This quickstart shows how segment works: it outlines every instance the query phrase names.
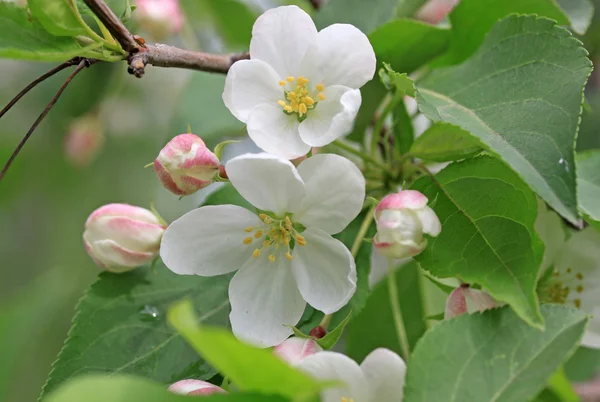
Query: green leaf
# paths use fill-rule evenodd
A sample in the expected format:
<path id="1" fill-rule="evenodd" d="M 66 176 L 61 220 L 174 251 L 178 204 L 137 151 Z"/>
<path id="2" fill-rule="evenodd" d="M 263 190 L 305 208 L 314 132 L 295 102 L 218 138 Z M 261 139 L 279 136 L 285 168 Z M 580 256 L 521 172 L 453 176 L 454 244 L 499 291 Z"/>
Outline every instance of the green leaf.
<path id="1" fill-rule="evenodd" d="M 585 34 L 591 23 L 594 13 L 594 4 L 589 0 L 556 0 L 559 5 L 568 16 L 572 27 L 575 32 L 581 35 Z"/>
<path id="2" fill-rule="evenodd" d="M 168 391 L 164 385 L 158 384 L 145 379 L 124 375 L 111 376 L 89 375 L 66 383 L 48 397 L 47 402 L 142 402 L 188 402 L 195 399 L 184 395 L 178 395 Z M 289 401 L 283 397 L 252 394 L 231 393 L 233 394 L 221 394 L 204 396 L 201 400 L 205 402 L 284 402 Z"/>
<path id="3" fill-rule="evenodd" d="M 365 33 L 370 33 L 385 22 L 389 21 L 395 17 L 398 0 L 373 0 L 369 1 L 359 0 L 329 0 L 320 8 L 319 12 L 314 15 L 314 22 L 319 30 L 335 23 L 345 23 L 352 24 Z"/>
<path id="4" fill-rule="evenodd" d="M 569 19 L 553 0 L 462 0 L 450 15 L 449 19 L 453 28 L 450 46 L 447 53 L 433 64 L 438 65 L 452 65 L 461 63 L 473 55 L 484 41 L 487 34 L 498 21 L 514 13 L 521 14 L 534 14 L 552 19 L 563 25 L 569 25 Z"/>
<path id="5" fill-rule="evenodd" d="M 429 401 L 443 402 L 450 401 L 496 401 L 501 402 L 526 401 L 540 391 L 548 378 L 574 350 L 584 331 L 587 319 L 583 312 L 563 306 L 545 305 L 540 309 L 547 324 L 544 332 L 525 325 L 509 308 L 488 310 L 481 314 L 465 315 L 439 323 L 420 340 L 408 366 L 404 402 Z"/>
<path id="6" fill-rule="evenodd" d="M 317 339 L 317 343 L 324 349 L 328 350 L 333 348 L 338 341 L 340 337 L 341 337 L 346 326 L 350 321 L 353 315 L 351 310 L 346 317 L 331 331 L 326 334 L 323 338 Z"/>
<path id="7" fill-rule="evenodd" d="M 473 156 L 482 151 L 480 143 L 477 139 L 473 138 L 469 133 L 454 125 L 445 123 L 435 123 L 420 136 L 416 138 L 409 152 L 412 155 L 418 158 L 430 161 L 440 162 L 460 160 Z"/>
<path id="8" fill-rule="evenodd" d="M 346 354 L 355 361 L 362 361 L 373 350 L 380 347 L 387 348 L 401 355 L 402 350 L 398 340 L 391 308 L 386 277 L 375 286 L 363 311 L 352 320 L 348 326 L 346 342 Z M 424 309 L 420 275 L 418 264 L 414 261 L 397 270 L 395 273 L 403 319 L 407 332 L 409 343 L 412 349 L 427 329 L 424 319 L 425 314 Z"/>
<path id="9" fill-rule="evenodd" d="M 471 133 L 490 151 L 500 156 L 547 202 L 564 217 L 574 223 L 578 221 L 575 181 L 574 142 L 578 129 L 583 87 L 592 68 L 586 50 L 566 29 L 558 27 L 548 19 L 529 16 L 511 16 L 498 23 L 489 34 L 477 54 L 461 65 L 435 71 L 418 84 L 417 100 L 421 111 L 432 120 L 454 124 Z"/>
<path id="10" fill-rule="evenodd" d="M 430 239 L 426 250 L 416 258 L 423 268 L 440 278 L 456 276 L 468 283 L 474 282 L 479 284 L 498 300 L 509 303 L 522 318 L 532 325 L 543 327 L 535 291 L 539 268 L 542 260 L 543 245 L 534 229 L 534 224 L 537 214 L 537 202 L 534 194 L 519 177 L 501 162 L 493 158 L 484 156 L 452 164 L 443 170 L 433 179 L 428 176 L 421 178 L 414 184 L 413 189 L 421 191 L 431 200 L 437 199 L 434 209 L 442 224 L 442 231 L 438 237 Z"/>
<path id="11" fill-rule="evenodd" d="M 74 36 L 82 34 L 86 32 L 81 23 L 77 7 L 74 0 L 28 0 L 28 4 L 32 17 L 36 18 L 45 29 L 51 34 L 57 36 Z"/>
<path id="12" fill-rule="evenodd" d="M 23 59 L 45 61 L 64 61 L 81 53 L 82 49 L 73 38 L 67 37 L 56 37 L 47 32 L 37 21 L 30 19 L 25 8 L 0 1 L 0 36 L 0 57 L 6 58 Z"/>
<path id="13" fill-rule="evenodd" d="M 294 368 L 278 358 L 270 350 L 254 348 L 239 341 L 229 332 L 222 329 L 200 326 L 193 311 L 192 304 L 188 299 L 175 305 L 169 310 L 168 320 L 192 346 L 200 354 L 233 382 L 240 390 L 275 394 L 297 399 L 314 397 L 323 388 L 323 384 Z"/>
<path id="14" fill-rule="evenodd" d="M 399 156 L 401 156 L 409 152 L 414 140 L 414 129 L 412 119 L 407 110 L 404 100 L 402 100 L 396 105 L 392 111 L 393 121 L 392 127 L 394 139 L 394 146 Z"/>
<path id="15" fill-rule="evenodd" d="M 393 91 L 396 96 L 402 96 L 407 95 L 414 97 L 416 91 L 413 80 L 405 73 L 398 73 L 394 71 L 388 63 L 384 62 L 382 67 L 379 71 L 379 76 L 386 89 Z"/>
<path id="16" fill-rule="evenodd" d="M 398 17 L 402 18 L 403 17 L 412 17 L 428 0 L 400 0 L 397 9 L 396 13 Z"/>
<path id="17" fill-rule="evenodd" d="M 600 150 L 594 150 L 577 155 L 577 169 L 578 175 L 577 182 L 578 186 L 579 206 L 580 211 L 587 216 L 590 224 L 600 230 Z"/>
<path id="18" fill-rule="evenodd" d="M 580 400 L 568 378 L 567 377 L 563 366 L 561 366 L 551 377 L 549 381 L 549 389 L 555 394 L 559 396 L 561 401 L 566 402 L 577 402 Z"/>
<path id="19" fill-rule="evenodd" d="M 202 321 L 215 325 L 228 325 L 229 306 L 227 292 L 230 276 L 207 277 L 176 275 L 159 262 L 155 272 L 146 267 L 123 274 L 102 273 L 99 278 L 88 290 L 77 306 L 77 312 L 64 347 L 61 351 L 43 391 L 43 396 L 71 377 L 87 373 L 128 373 L 140 375 L 164 383 L 171 383 L 184 378 L 209 379 L 216 373 L 204 360 L 200 359 L 181 337 L 167 323 L 165 317 L 168 307 L 175 301 L 187 296 L 192 297 L 198 308 L 198 313 Z"/>

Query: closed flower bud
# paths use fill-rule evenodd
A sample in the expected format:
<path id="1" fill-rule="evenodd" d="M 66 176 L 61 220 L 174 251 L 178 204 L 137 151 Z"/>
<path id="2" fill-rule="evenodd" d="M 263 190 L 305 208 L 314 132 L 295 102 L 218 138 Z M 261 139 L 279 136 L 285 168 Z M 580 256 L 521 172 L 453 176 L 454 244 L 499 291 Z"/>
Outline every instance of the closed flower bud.
<path id="1" fill-rule="evenodd" d="M 85 230 L 83 237 L 87 252 L 100 267 L 108 271 L 120 273 L 152 261 L 158 253 L 161 239 L 166 228 L 152 212 L 146 209 L 125 204 L 108 204 L 97 209 L 90 215 L 85 224 Z"/>
<path id="2" fill-rule="evenodd" d="M 274 353 L 283 360 L 293 365 L 300 363 L 306 357 L 323 350 L 315 340 L 309 338 L 291 337 L 286 340 L 274 348 Z"/>
<path id="3" fill-rule="evenodd" d="M 179 0 L 136 0 L 135 4 L 137 7 L 133 15 L 142 29 L 150 34 L 153 40 L 158 41 L 163 40 L 170 35 L 180 32 L 184 24 L 184 16 L 180 7 Z"/>
<path id="4" fill-rule="evenodd" d="M 72 164 L 79 168 L 83 168 L 87 166 L 94 160 L 101 150 L 104 143 L 104 137 L 101 124 L 96 114 L 89 114 L 75 120 L 70 124 L 68 132 L 64 142 L 64 151 L 66 159 Z"/>
<path id="5" fill-rule="evenodd" d="M 433 24 L 437 24 L 444 20 L 450 13 L 459 2 L 461 0 L 429 0 L 424 6 L 420 8 L 416 14 L 416 18 L 423 21 Z"/>
<path id="6" fill-rule="evenodd" d="M 208 149 L 201 138 L 192 134 L 181 134 L 172 139 L 160 152 L 154 163 L 154 167 L 157 175 L 163 186 L 171 192 L 177 195 L 189 195 L 211 184 L 219 174 L 220 165 L 219 160 L 215 154 Z"/>
<path id="7" fill-rule="evenodd" d="M 486 292 L 481 290 L 473 289 L 467 286 L 461 286 L 450 293 L 446 302 L 444 318 L 449 319 L 467 313 L 471 313 L 497 307 L 500 305 L 497 301 Z"/>
<path id="8" fill-rule="evenodd" d="M 213 384 L 201 380 L 185 379 L 177 382 L 169 386 L 168 390 L 176 394 L 187 395 L 208 395 L 218 393 L 225 393 L 225 390 Z"/>
<path id="9" fill-rule="evenodd" d="M 425 249 L 427 242 L 423 235 L 437 236 L 441 231 L 441 224 L 435 212 L 427 205 L 428 199 L 422 193 L 412 190 L 406 190 L 384 197 L 379 203 L 376 209 L 375 217 L 377 225 L 377 233 L 374 239 L 374 245 L 379 252 L 387 257 L 399 259 L 411 257 L 420 253 Z"/>

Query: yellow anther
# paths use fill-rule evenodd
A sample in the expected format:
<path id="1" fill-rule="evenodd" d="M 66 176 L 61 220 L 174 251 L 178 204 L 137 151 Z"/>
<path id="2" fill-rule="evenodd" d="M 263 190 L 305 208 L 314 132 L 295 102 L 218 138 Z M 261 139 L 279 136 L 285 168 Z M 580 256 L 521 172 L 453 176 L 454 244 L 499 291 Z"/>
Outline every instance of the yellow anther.
<path id="1" fill-rule="evenodd" d="M 291 83 L 292 82 L 294 81 L 294 77 L 292 76 L 288 76 L 286 79 L 287 81 Z"/>
<path id="2" fill-rule="evenodd" d="M 288 244 L 289 246 L 290 238 L 289 234 L 285 233 L 287 234 L 284 234 L 284 243 L 287 247 Z"/>
<path id="3" fill-rule="evenodd" d="M 583 275 L 581 273 L 577 273 L 576 275 L 577 279 L 581 280 L 583 279 Z"/>
<path id="4" fill-rule="evenodd" d="M 292 223 L 288 215 L 287 217 L 286 215 L 285 220 L 286 227 L 290 232 L 292 229 Z"/>
<path id="5" fill-rule="evenodd" d="M 576 292 L 578 293 L 582 293 L 584 288 L 582 288 L 584 287 L 580 285 L 576 287 Z"/>
<path id="6" fill-rule="evenodd" d="M 324 85 L 322 84 L 317 84 L 316 86 L 316 90 L 320 92 L 322 92 L 324 89 Z"/>
<path id="7" fill-rule="evenodd" d="M 291 100 L 295 100 L 297 95 L 294 91 L 289 91 L 291 92 L 288 92 L 287 96 L 288 100 L 293 101 Z"/>
<path id="8" fill-rule="evenodd" d="M 301 116 L 307 113 L 307 107 L 305 103 L 300 103 L 298 109 L 300 116 Z"/>
<path id="9" fill-rule="evenodd" d="M 275 262 L 275 256 L 272 254 L 268 256 L 268 258 L 270 262 Z"/>
<path id="10" fill-rule="evenodd" d="M 259 249 L 255 249 L 253 252 L 252 256 L 255 258 L 259 257 L 261 253 L 261 250 Z"/>
<path id="11" fill-rule="evenodd" d="M 281 106 L 285 108 L 285 107 L 287 104 L 286 102 L 282 100 L 278 100 L 277 104 L 278 103 Z"/>
<path id="12" fill-rule="evenodd" d="M 326 99 L 325 95 L 323 93 L 319 93 L 318 96 L 318 98 L 322 101 Z"/>
<path id="13" fill-rule="evenodd" d="M 260 219 L 264 221 L 264 220 L 269 216 L 263 213 L 262 213 L 258 215 Z"/>
<path id="14" fill-rule="evenodd" d="M 254 235 L 254 237 L 258 239 L 258 238 L 262 237 L 263 233 L 263 231 L 259 229 L 259 230 L 256 231 Z"/>
<path id="15" fill-rule="evenodd" d="M 290 260 L 290 261 L 292 260 L 292 256 L 290 252 L 288 251 L 285 255 L 286 259 Z"/>
<path id="16" fill-rule="evenodd" d="M 305 239 L 303 235 L 299 234 L 296 235 L 296 240 L 300 242 L 305 242 Z"/>
<path id="17" fill-rule="evenodd" d="M 309 80 L 302 76 L 301 76 L 297 78 L 297 83 L 298 85 L 302 86 L 309 82 Z"/>
<path id="18" fill-rule="evenodd" d="M 254 227 L 246 227 L 245 230 L 247 232 L 252 232 L 253 228 Z"/>
<path id="19" fill-rule="evenodd" d="M 287 85 L 287 82 L 283 80 L 281 80 L 280 82 L 279 80 L 279 85 L 283 87 L 283 86 Z"/>
<path id="20" fill-rule="evenodd" d="M 252 243 L 252 237 L 246 237 L 245 239 L 244 237 L 243 243 L 247 245 Z"/>
<path id="21" fill-rule="evenodd" d="M 306 96 L 302 98 L 302 102 L 309 106 L 315 105 L 313 104 L 315 103 L 314 101 L 311 97 L 307 96 Z"/>
<path id="22" fill-rule="evenodd" d="M 292 112 L 293 110 L 291 106 L 287 105 L 285 107 L 284 105 L 284 110 L 288 112 Z"/>
<path id="23" fill-rule="evenodd" d="M 581 306 L 581 301 L 580 299 L 576 299 L 575 298 L 574 303 L 577 308 L 580 308 Z"/>
<path id="24" fill-rule="evenodd" d="M 269 247 L 272 243 L 272 241 L 270 240 L 265 240 L 263 243 L 263 247 Z"/>

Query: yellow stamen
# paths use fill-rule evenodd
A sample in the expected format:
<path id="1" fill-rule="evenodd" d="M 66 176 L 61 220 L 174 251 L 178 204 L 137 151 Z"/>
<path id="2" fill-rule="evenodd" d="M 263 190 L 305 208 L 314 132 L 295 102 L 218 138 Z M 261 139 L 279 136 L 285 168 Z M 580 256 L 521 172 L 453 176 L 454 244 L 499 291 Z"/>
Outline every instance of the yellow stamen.
<path id="1" fill-rule="evenodd" d="M 319 93 L 318 96 L 318 98 L 322 101 L 326 99 L 325 95 L 323 93 Z"/>
<path id="2" fill-rule="evenodd" d="M 281 106 L 285 108 L 285 107 L 287 104 L 286 102 L 282 100 L 278 100 L 277 104 L 278 103 Z"/>
<path id="3" fill-rule="evenodd" d="M 263 231 L 259 229 L 259 231 L 258 229 L 254 235 L 254 237 L 258 239 L 258 238 L 262 237 L 263 233 Z"/>
<path id="4" fill-rule="evenodd" d="M 289 251 L 285 254 L 286 258 L 287 259 L 291 261 L 292 260 L 292 256 Z"/>
<path id="5" fill-rule="evenodd" d="M 284 110 L 288 112 L 292 112 L 293 110 L 291 106 L 287 105 L 285 107 L 284 105 Z"/>
<path id="6" fill-rule="evenodd" d="M 261 250 L 259 249 L 255 249 L 252 255 L 255 258 L 259 257 L 261 253 Z"/>
<path id="7" fill-rule="evenodd" d="M 302 76 L 301 76 L 297 78 L 297 83 L 298 85 L 302 86 L 309 82 L 309 80 Z"/>
<path id="8" fill-rule="evenodd" d="M 246 227 L 245 230 L 247 232 L 252 232 L 253 228 L 254 227 Z"/>
<path id="9" fill-rule="evenodd" d="M 246 237 L 245 239 L 244 237 L 243 243 L 247 245 L 252 243 L 252 237 Z"/>
<path id="10" fill-rule="evenodd" d="M 574 303 L 577 308 L 580 308 L 581 306 L 581 301 L 580 299 L 576 299 L 575 298 Z"/>
<path id="11" fill-rule="evenodd" d="M 297 95 L 295 92 L 291 91 L 289 92 L 288 92 L 287 96 L 288 100 L 292 101 L 293 99 L 294 101 Z"/>
<path id="12" fill-rule="evenodd" d="M 322 92 L 324 89 L 324 85 L 322 84 L 317 84 L 316 86 L 316 90 L 320 92 Z"/>
<path id="13" fill-rule="evenodd" d="M 577 279 L 581 280 L 583 279 L 583 275 L 581 273 L 577 273 L 576 275 Z"/>
<path id="14" fill-rule="evenodd" d="M 275 262 L 275 256 L 272 254 L 268 256 L 268 258 L 270 262 Z"/>
<path id="15" fill-rule="evenodd" d="M 294 81 L 294 77 L 292 76 L 288 76 L 286 79 L 287 81 L 291 83 L 292 82 Z"/>
<path id="16" fill-rule="evenodd" d="M 309 106 L 315 105 L 313 104 L 315 103 L 314 101 L 311 97 L 307 96 L 306 96 L 302 98 L 302 102 Z"/>
<path id="17" fill-rule="evenodd" d="M 584 287 L 580 285 L 576 287 L 576 292 L 578 293 L 582 293 L 584 288 L 582 288 Z"/>
<path id="18" fill-rule="evenodd" d="M 300 116 L 301 116 L 307 113 L 307 107 L 305 103 L 300 103 L 298 109 Z"/>
<path id="19" fill-rule="evenodd" d="M 269 247 L 272 243 L 272 241 L 270 240 L 265 240 L 263 243 L 263 247 Z"/>
<path id="20" fill-rule="evenodd" d="M 279 85 L 283 87 L 283 86 L 287 85 L 287 82 L 283 80 L 281 80 L 280 82 L 279 80 Z"/>

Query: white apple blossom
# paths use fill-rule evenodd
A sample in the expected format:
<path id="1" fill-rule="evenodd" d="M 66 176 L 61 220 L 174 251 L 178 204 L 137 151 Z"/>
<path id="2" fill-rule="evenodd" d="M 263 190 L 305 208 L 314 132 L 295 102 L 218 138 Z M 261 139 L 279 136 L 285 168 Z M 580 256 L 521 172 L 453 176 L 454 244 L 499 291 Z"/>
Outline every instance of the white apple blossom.
<path id="1" fill-rule="evenodd" d="M 347 303 L 356 290 L 356 271 L 354 259 L 345 245 L 330 236 L 343 230 L 361 211 L 365 194 L 365 181 L 359 169 L 347 159 L 337 155 L 319 154 L 305 160 L 297 168 L 288 160 L 268 154 L 247 154 L 232 159 L 226 165 L 225 170 L 232 184 L 244 198 L 256 208 L 257 212 L 233 205 L 205 206 L 190 212 L 168 226 L 162 241 L 160 254 L 167 267 L 178 274 L 209 276 L 224 274 L 238 270 L 229 285 L 229 297 L 232 309 L 230 317 L 233 332 L 239 338 L 264 347 L 277 345 L 293 333 L 287 325 L 295 325 L 299 320 L 307 303 L 326 314 L 335 312 Z"/>
<path id="2" fill-rule="evenodd" d="M 250 46 L 250 60 L 244 60 L 234 63 L 227 75 L 223 97 L 224 102 L 235 117 L 247 124 L 248 135 L 264 151 L 290 159 L 304 155 L 313 147 L 324 146 L 351 131 L 353 122 L 361 103 L 360 87 L 373 78 L 376 65 L 375 53 L 367 37 L 354 26 L 346 24 L 334 24 L 318 32 L 310 16 L 297 6 L 283 6 L 269 10 L 259 17 L 254 24 Z"/>
<path id="3" fill-rule="evenodd" d="M 338 381 L 345 385 L 328 388 L 321 392 L 321 402 L 401 402 L 403 398 L 403 392 L 406 370 L 405 362 L 395 353 L 387 349 L 379 348 L 370 353 L 365 359 L 360 366 L 351 359 L 340 353 L 325 351 L 316 353 L 303 359 L 297 367 L 320 380 L 327 380 Z"/>

